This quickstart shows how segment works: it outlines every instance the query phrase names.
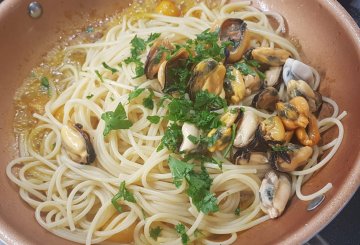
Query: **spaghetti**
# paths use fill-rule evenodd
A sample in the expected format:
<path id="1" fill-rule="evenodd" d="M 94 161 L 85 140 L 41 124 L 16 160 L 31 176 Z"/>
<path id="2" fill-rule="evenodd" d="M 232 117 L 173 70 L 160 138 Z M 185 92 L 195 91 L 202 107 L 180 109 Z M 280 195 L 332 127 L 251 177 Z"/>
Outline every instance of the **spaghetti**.
<path id="1" fill-rule="evenodd" d="M 58 236 L 71 241 L 89 244 L 113 241 L 140 244 L 180 244 L 183 237 L 188 237 L 189 242 L 205 244 L 219 244 L 214 236 L 225 235 L 221 244 L 231 244 L 237 239 L 237 232 L 248 229 L 271 218 L 260 207 L 259 189 L 265 173 L 272 168 L 269 164 L 251 163 L 244 165 L 235 165 L 219 151 L 213 155 L 222 163 L 222 169 L 214 162 L 205 162 L 204 167 L 212 180 L 211 191 L 217 199 L 218 211 L 207 214 L 198 210 L 186 192 L 186 181 L 182 181 L 178 188 L 173 183 L 174 177 L 168 166 L 170 151 L 165 148 L 157 150 L 169 124 L 166 119 L 168 107 L 159 105 L 164 94 L 146 89 L 156 84 L 157 79 L 146 79 L 144 75 L 136 78 L 136 64 L 123 62 L 131 55 L 131 41 L 135 36 L 146 40 L 152 33 L 159 33 L 172 43 L 183 43 L 213 26 L 216 21 L 231 18 L 245 19 L 249 32 L 254 36 L 250 43 L 250 47 L 278 47 L 289 51 L 294 59 L 300 60 L 300 56 L 295 47 L 281 35 L 286 30 L 283 18 L 276 12 L 262 12 L 251 6 L 249 1 L 225 4 L 223 0 L 218 7 L 210 9 L 203 2 L 191 8 L 181 17 L 173 17 L 157 14 L 147 14 L 141 19 L 123 17 L 122 22 L 113 27 L 97 42 L 70 46 L 64 52 L 69 53 L 76 51 L 86 53 L 86 58 L 81 68 L 71 63 L 59 68 L 65 75 L 66 89 L 58 95 L 54 83 L 49 81 L 50 100 L 45 106 L 45 113 L 32 115 L 40 122 L 28 133 L 20 136 L 20 157 L 10 162 L 7 167 L 7 176 L 18 186 L 21 198 L 35 209 L 35 218 L 41 226 Z M 332 188 L 330 183 L 311 195 L 302 195 L 301 186 L 316 171 L 323 167 L 336 152 L 342 141 L 344 129 L 340 121 L 347 113 L 338 114 L 339 110 L 335 101 L 323 96 L 323 101 L 334 107 L 334 114 L 318 122 L 321 133 L 336 125 L 339 130 L 338 136 L 325 146 L 313 146 L 314 153 L 303 169 L 291 172 L 292 191 L 300 200 L 310 200 Z M 61 128 L 70 121 L 80 123 L 90 137 L 97 156 L 93 165 L 83 165 L 73 161 L 62 145 Z M 132 125 L 129 129 L 113 130 L 104 138 L 105 121 L 101 119 L 104 113 L 115 111 L 120 102 L 123 106 Z M 241 108 L 253 112 L 260 118 L 265 119 L 275 115 L 251 106 L 254 95 L 250 95 L 238 105 L 233 105 L 228 108 Z M 113 206 L 112 200 L 124 180 L 127 191 L 133 194 L 135 201 L 120 200 L 121 213 Z M 312 89 L 317 90 L 321 76 L 312 68 L 315 81 Z M 279 89 L 280 99 L 287 100 L 286 86 L 282 84 Z M 140 88 L 145 90 L 130 102 L 130 94 Z M 150 96 L 154 102 L 150 109 L 141 102 Z M 159 116 L 159 122 L 155 124 L 147 120 L 149 116 Z M 140 59 L 143 63 L 151 46 L 146 46 L 146 52 L 141 53 Z M 103 66 L 103 62 L 117 69 L 115 73 Z M 60 119 L 54 114 L 63 107 L 63 115 Z M 319 156 L 328 149 L 331 151 L 319 162 Z M 269 18 L 275 19 L 278 24 L 275 28 L 270 24 Z M 239 214 L 233 213 L 239 207 Z M 179 224 L 185 228 L 182 233 Z"/>

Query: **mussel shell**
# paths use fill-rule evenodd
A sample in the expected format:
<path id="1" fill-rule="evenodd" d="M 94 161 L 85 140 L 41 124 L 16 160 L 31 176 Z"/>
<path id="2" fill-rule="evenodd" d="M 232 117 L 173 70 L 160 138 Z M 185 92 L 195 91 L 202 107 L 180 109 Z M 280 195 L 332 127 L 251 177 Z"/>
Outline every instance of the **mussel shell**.
<path id="1" fill-rule="evenodd" d="M 190 98 L 194 99 L 197 92 L 204 90 L 208 90 L 208 92 L 218 95 L 223 91 L 223 85 L 225 76 L 226 68 L 222 64 L 211 58 L 209 58 L 198 63 L 194 68 L 190 79 L 188 85 L 188 89 L 190 96 Z"/>
<path id="2" fill-rule="evenodd" d="M 261 109 L 271 111 L 271 112 L 275 110 L 276 106 L 276 104 L 280 99 L 278 92 L 275 88 L 271 87 L 267 87 L 255 95 L 252 102 L 252 106 L 258 109 Z"/>
<path id="3" fill-rule="evenodd" d="M 86 160 L 87 160 L 85 164 L 90 164 L 95 161 L 96 157 L 96 154 L 93 146 L 91 142 L 90 137 L 88 133 L 82 129 L 83 127 L 81 124 L 77 123 L 74 126 L 74 128 L 78 130 L 78 131 L 82 136 L 84 139 L 86 146 L 87 155 Z"/>
<path id="4" fill-rule="evenodd" d="M 247 49 L 250 38 L 249 39 L 249 34 L 247 30 L 247 24 L 242 19 L 238 18 L 230 18 L 225 20 L 224 20 L 220 27 L 219 34 L 219 40 L 222 42 L 230 41 L 233 43 L 226 48 L 229 52 L 226 59 L 231 63 L 240 60 L 246 49 Z"/>
<path id="5" fill-rule="evenodd" d="M 155 41 L 150 50 L 147 56 L 147 58 L 144 67 L 144 72 L 148 80 L 149 79 L 154 79 L 156 76 L 159 70 L 161 64 L 166 60 L 166 56 L 167 54 L 166 52 L 162 53 L 159 60 L 156 60 L 156 58 L 159 54 L 159 49 L 161 46 L 164 47 L 169 50 L 169 51 L 173 49 L 173 45 L 170 44 L 169 41 L 161 39 L 157 39 L 159 40 Z"/>
<path id="6" fill-rule="evenodd" d="M 181 83 L 180 82 L 180 76 L 176 75 L 176 70 L 183 69 L 191 69 L 191 65 L 188 63 L 189 53 L 184 49 L 180 49 L 177 53 L 172 56 L 168 61 L 164 61 L 166 62 L 164 69 L 164 74 L 158 74 L 164 76 L 164 80 L 163 91 L 168 93 L 175 92 L 176 88 L 172 86 L 172 85 Z"/>

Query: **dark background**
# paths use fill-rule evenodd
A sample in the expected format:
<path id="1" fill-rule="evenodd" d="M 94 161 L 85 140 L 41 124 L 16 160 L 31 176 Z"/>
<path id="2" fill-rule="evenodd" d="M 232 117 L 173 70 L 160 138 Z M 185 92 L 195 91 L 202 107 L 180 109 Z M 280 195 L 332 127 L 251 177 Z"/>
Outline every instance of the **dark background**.
<path id="1" fill-rule="evenodd" d="M 327 226 L 316 236 L 305 244 L 310 245 L 360 245 L 360 191 L 358 190 L 353 197 L 346 206 L 334 220 Z M 360 0 L 338 0 L 343 6 L 350 14 L 354 19 L 360 26 Z M 0 4 L 1 2 L 4 0 L 0 0 Z M 296 0 L 301 1 L 303 0 Z"/>

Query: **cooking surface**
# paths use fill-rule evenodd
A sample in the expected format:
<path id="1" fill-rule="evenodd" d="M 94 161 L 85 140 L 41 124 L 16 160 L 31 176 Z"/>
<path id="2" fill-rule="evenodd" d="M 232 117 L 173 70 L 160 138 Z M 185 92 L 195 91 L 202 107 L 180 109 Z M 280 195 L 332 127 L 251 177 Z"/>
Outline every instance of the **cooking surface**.
<path id="1" fill-rule="evenodd" d="M 329 244 L 338 244 L 351 245 L 360 244 L 360 191 L 358 190 L 348 204 L 332 222 L 320 232 L 320 236 Z M 347 10 L 353 17 L 358 24 L 360 24 L 360 0 L 355 0 L 351 1 L 347 0 L 339 1 Z M 325 243 L 319 243 L 314 239 L 309 242 L 309 244 L 327 244 Z M 2 0 L 0 0 L 1 4 Z M 5 0 L 10 1 L 12 0 Z"/>

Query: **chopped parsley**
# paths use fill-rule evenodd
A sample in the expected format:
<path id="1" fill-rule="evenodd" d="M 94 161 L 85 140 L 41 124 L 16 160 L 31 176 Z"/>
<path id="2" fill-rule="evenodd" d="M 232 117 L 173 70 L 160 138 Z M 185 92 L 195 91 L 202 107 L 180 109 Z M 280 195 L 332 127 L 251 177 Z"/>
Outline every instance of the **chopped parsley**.
<path id="1" fill-rule="evenodd" d="M 204 167 L 198 173 L 193 170 L 193 165 L 170 156 L 168 160 L 168 163 L 173 176 L 175 186 L 178 188 L 181 186 L 183 180 L 185 179 L 188 184 L 187 195 L 192 198 L 192 203 L 196 206 L 197 210 L 202 212 L 205 214 L 218 211 L 217 199 L 214 194 L 210 192 L 210 187 L 212 183 L 212 180 Z"/>
<path id="2" fill-rule="evenodd" d="M 194 105 L 194 109 L 197 110 L 215 110 L 223 108 L 225 109 L 227 108 L 227 104 L 225 100 L 218 96 L 214 94 L 210 93 L 206 90 L 207 91 L 199 91 L 196 95 Z"/>
<path id="3" fill-rule="evenodd" d="M 102 62 L 103 67 L 106 69 L 110 70 L 112 73 L 113 74 L 119 71 L 115 68 L 111 67 L 104 62 Z"/>
<path id="4" fill-rule="evenodd" d="M 212 58 L 220 62 L 225 59 L 225 55 L 226 49 L 232 42 L 222 42 L 220 45 L 218 42 L 218 30 L 213 32 L 208 29 L 197 35 L 196 34 L 196 39 L 192 40 L 191 39 L 186 42 L 186 48 L 192 50 L 196 50 L 196 55 L 190 57 L 192 63 L 198 63 L 203 60 L 208 58 Z"/>
<path id="5" fill-rule="evenodd" d="M 90 26 L 89 25 L 86 29 L 87 34 L 88 33 L 90 33 L 94 32 L 94 27 Z"/>
<path id="6" fill-rule="evenodd" d="M 193 167 L 193 165 L 189 163 L 184 162 L 175 158 L 171 156 L 169 156 L 168 163 L 172 173 L 173 177 L 173 181 L 176 187 L 178 188 L 180 187 L 185 176 L 186 176 L 192 171 Z"/>
<path id="7" fill-rule="evenodd" d="M 224 157 L 225 158 L 226 158 L 230 151 L 233 145 L 236 133 L 236 124 L 234 124 L 232 125 L 231 140 L 229 144 L 224 151 L 223 155 Z"/>
<path id="8" fill-rule="evenodd" d="M 258 75 L 262 80 L 265 79 L 265 74 L 259 70 L 260 66 L 260 64 L 255 60 L 248 60 L 246 59 L 234 64 L 233 66 L 237 69 L 244 75 L 250 75 L 254 76 Z"/>
<path id="9" fill-rule="evenodd" d="M 102 135 L 106 136 L 111 130 L 124 129 L 128 129 L 132 126 L 132 122 L 129 120 L 127 118 L 125 110 L 122 104 L 120 102 L 115 110 L 116 111 L 109 111 L 102 114 L 101 119 L 105 121 L 105 128 Z"/>
<path id="10" fill-rule="evenodd" d="M 235 209 L 234 214 L 238 216 L 240 215 L 240 208 L 239 207 Z"/>
<path id="11" fill-rule="evenodd" d="M 182 224 L 180 223 L 175 226 L 176 232 L 180 235 L 182 242 L 182 244 L 186 245 L 187 243 L 188 245 L 189 239 L 189 238 L 187 234 L 186 233 L 185 226 Z"/>
<path id="12" fill-rule="evenodd" d="M 149 45 L 160 36 L 160 33 L 151 33 L 147 40 L 145 40 L 136 36 L 130 42 L 132 46 L 131 49 L 131 56 L 127 58 L 123 61 L 127 64 L 134 63 L 136 67 L 135 68 L 135 75 L 137 75 L 133 78 L 137 78 L 140 77 L 144 75 L 144 63 L 141 61 L 140 56 L 146 49 L 146 46 Z"/>
<path id="13" fill-rule="evenodd" d="M 160 121 L 160 117 L 155 115 L 156 116 L 147 116 L 147 121 L 148 119 L 151 123 L 155 124 L 158 124 Z"/>
<path id="14" fill-rule="evenodd" d="M 177 125 L 176 123 L 172 123 L 166 130 L 163 137 L 162 136 L 161 142 L 157 150 L 158 151 L 162 150 L 165 147 L 171 151 L 176 152 L 178 149 L 182 141 L 183 136 L 182 135 L 181 126 Z"/>
<path id="15" fill-rule="evenodd" d="M 159 237 L 162 230 L 162 227 L 161 229 L 158 225 L 156 228 L 150 228 L 150 237 L 154 239 L 156 242 L 158 237 Z"/>
<path id="16" fill-rule="evenodd" d="M 40 84 L 42 88 L 46 91 L 47 91 L 48 95 L 50 95 L 50 86 L 49 79 L 46 77 L 41 77 L 40 80 Z"/>
<path id="17" fill-rule="evenodd" d="M 150 95 L 147 97 L 143 99 L 143 103 L 144 107 L 145 107 L 152 110 L 154 107 L 154 100 L 153 102 L 154 92 L 152 90 L 148 90 L 150 91 Z"/>
<path id="18" fill-rule="evenodd" d="M 102 76 L 97 69 L 96 71 L 95 69 L 95 73 L 102 83 L 104 83 L 104 81 Z"/>
<path id="19" fill-rule="evenodd" d="M 111 201 L 114 207 L 121 213 L 122 211 L 122 209 L 118 202 L 118 200 L 122 199 L 126 201 L 133 202 L 131 203 L 136 203 L 136 201 L 132 193 L 128 191 L 126 187 L 125 186 L 125 181 L 122 181 L 119 188 L 119 192 L 113 197 Z"/>
<path id="20" fill-rule="evenodd" d="M 272 145 L 271 147 L 272 151 L 277 152 L 284 152 L 293 151 L 291 148 L 285 145 Z"/>
<path id="21" fill-rule="evenodd" d="M 129 93 L 128 100 L 129 102 L 133 99 L 139 96 L 145 89 L 146 88 L 136 88 L 135 90 Z"/>
<path id="22" fill-rule="evenodd" d="M 196 137 L 192 135 L 189 135 L 187 138 L 194 144 L 196 145 L 197 144 L 200 142 L 200 141 L 201 140 Z"/>
<path id="23" fill-rule="evenodd" d="M 87 99 L 91 99 L 94 95 L 95 94 L 91 94 L 86 96 Z"/>

